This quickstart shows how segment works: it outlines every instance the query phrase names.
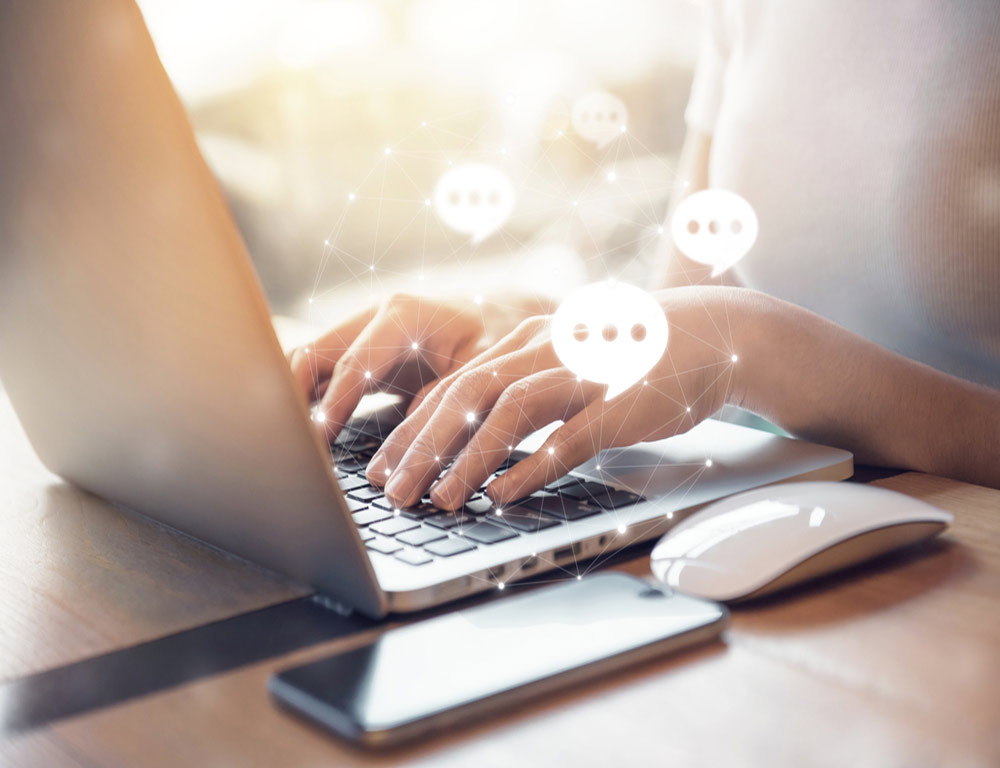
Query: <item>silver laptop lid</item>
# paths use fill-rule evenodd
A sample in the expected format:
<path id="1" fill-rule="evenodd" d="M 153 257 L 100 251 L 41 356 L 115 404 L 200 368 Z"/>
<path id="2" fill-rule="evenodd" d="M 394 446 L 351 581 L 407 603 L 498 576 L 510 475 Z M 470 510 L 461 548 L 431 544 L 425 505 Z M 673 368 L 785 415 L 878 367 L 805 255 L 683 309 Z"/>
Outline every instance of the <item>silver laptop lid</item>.
<path id="1" fill-rule="evenodd" d="M 48 52 L 29 36 L 13 36 L 0 54 L 0 350 L 0 376 L 32 444 L 46 465 L 68 480 L 215 545 L 322 588 L 372 616 L 385 613 L 385 599 L 333 477 L 327 450 L 313 430 L 271 327 L 268 311 L 239 235 L 134 7 L 114 5 L 75 18 L 73 35 L 56 35 Z M 116 46 L 100 39 L 110 25 L 117 31 Z"/>

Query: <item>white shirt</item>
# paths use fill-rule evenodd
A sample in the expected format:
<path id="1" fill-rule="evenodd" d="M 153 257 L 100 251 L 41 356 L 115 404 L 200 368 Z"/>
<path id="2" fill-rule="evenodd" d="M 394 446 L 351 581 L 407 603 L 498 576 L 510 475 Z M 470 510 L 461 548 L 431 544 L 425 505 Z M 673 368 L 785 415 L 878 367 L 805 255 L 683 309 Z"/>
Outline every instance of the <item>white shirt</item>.
<path id="1" fill-rule="evenodd" d="M 804 306 L 890 349 L 961 377 L 1000 388 L 1000 3 L 995 0 L 707 0 L 704 36 L 686 119 L 691 127 L 713 136 L 709 186 L 733 189 L 752 202 L 761 225 L 758 241 L 734 272 L 745 284 Z"/>

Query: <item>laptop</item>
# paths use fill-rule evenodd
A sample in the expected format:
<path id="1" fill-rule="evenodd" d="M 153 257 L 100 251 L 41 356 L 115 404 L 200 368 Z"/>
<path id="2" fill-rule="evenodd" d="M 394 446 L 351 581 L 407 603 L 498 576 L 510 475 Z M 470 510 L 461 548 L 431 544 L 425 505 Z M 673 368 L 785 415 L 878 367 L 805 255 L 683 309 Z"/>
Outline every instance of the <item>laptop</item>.
<path id="1" fill-rule="evenodd" d="M 506 509 L 496 510 L 480 492 L 459 514 L 442 513 L 426 501 L 411 509 L 395 510 L 363 478 L 364 465 L 393 424 L 384 409 L 353 422 L 332 447 L 319 437 L 274 333 L 268 308 L 237 228 L 161 70 L 147 71 L 138 62 L 121 98 L 135 130 L 126 137 L 71 112 L 44 113 L 55 100 L 20 105 L 5 130 L 5 151 L 18 155 L 0 199 L 0 378 L 39 458 L 65 480 L 244 558 L 302 581 L 372 617 L 426 608 L 547 572 L 554 579 L 579 577 L 620 548 L 659 536 L 686 514 L 715 499 L 769 483 L 808 479 L 838 480 L 853 473 L 850 453 L 712 420 L 669 440 L 607 451 L 558 482 Z M 30 121 L 58 123 L 63 143 L 49 143 Z M 535 434 L 519 448 L 526 451 L 541 438 Z"/>

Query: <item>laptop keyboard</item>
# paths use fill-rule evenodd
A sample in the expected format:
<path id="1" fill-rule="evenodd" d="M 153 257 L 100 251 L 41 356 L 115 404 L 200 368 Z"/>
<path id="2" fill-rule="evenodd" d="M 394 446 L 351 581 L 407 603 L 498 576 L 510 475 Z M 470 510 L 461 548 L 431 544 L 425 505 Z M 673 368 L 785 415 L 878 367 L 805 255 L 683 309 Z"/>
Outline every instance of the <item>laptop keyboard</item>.
<path id="1" fill-rule="evenodd" d="M 427 494 L 416 506 L 395 510 L 379 489 L 370 485 L 365 477 L 365 467 L 381 444 L 380 438 L 348 429 L 331 448 L 336 475 L 362 539 L 370 550 L 391 556 L 412 566 L 422 566 L 441 558 L 448 558 L 502 542 L 634 504 L 642 500 L 640 496 L 592 481 L 566 476 L 527 498 L 498 510 L 485 493 L 485 487 L 509 465 L 523 457 L 514 455 L 475 492 L 461 510 L 451 512 L 434 507 Z"/>

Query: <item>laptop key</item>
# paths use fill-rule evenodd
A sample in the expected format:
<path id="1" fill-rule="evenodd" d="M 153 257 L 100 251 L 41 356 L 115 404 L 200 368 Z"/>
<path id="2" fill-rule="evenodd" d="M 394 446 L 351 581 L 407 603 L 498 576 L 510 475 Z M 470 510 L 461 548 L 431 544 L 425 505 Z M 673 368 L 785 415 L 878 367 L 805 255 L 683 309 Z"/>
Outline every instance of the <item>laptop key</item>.
<path id="1" fill-rule="evenodd" d="M 458 526 L 471 525 L 477 521 L 474 517 L 460 513 L 449 513 L 446 512 L 428 517 L 424 521 L 433 526 L 444 529 L 450 529 Z"/>
<path id="2" fill-rule="evenodd" d="M 371 502 L 374 500 L 383 496 L 381 489 L 366 485 L 365 487 L 358 488 L 349 492 L 348 496 L 357 500 L 367 502 Z"/>
<path id="3" fill-rule="evenodd" d="M 461 532 L 463 536 L 481 544 L 491 544 L 513 538 L 520 534 L 510 528 L 505 529 L 487 522 L 478 522 L 468 527 L 464 528 Z"/>
<path id="4" fill-rule="evenodd" d="M 424 550 L 434 555 L 445 557 L 449 557 L 458 554 L 476 549 L 475 545 L 468 541 L 455 537 L 454 537 L 428 543 L 424 548 Z"/>
<path id="5" fill-rule="evenodd" d="M 359 501 L 346 496 L 345 501 L 350 512 L 354 513 L 368 509 L 369 505 L 365 502 Z"/>
<path id="6" fill-rule="evenodd" d="M 443 514 L 444 511 L 430 503 L 423 503 L 423 502 L 412 507 L 405 508 L 401 510 L 402 516 L 412 519 L 419 520 L 423 520 L 431 516 Z"/>
<path id="7" fill-rule="evenodd" d="M 411 549 L 403 549 L 394 553 L 394 556 L 398 559 L 411 565 L 417 566 L 429 563 L 434 560 L 425 553 L 419 550 Z"/>
<path id="8" fill-rule="evenodd" d="M 392 513 L 381 509 L 371 508 L 352 514 L 354 521 L 358 526 L 365 526 L 386 520 L 392 517 Z"/>
<path id="9" fill-rule="evenodd" d="M 556 496 L 537 498 L 532 497 L 520 503 L 521 506 L 533 509 L 547 516 L 570 521 L 576 520 L 598 514 L 602 511 L 599 507 L 583 501 Z"/>
<path id="10" fill-rule="evenodd" d="M 422 546 L 430 542 L 446 538 L 447 533 L 443 530 L 427 526 L 420 526 L 420 527 L 401 533 L 396 537 L 399 542 L 413 546 Z"/>
<path id="11" fill-rule="evenodd" d="M 552 492 L 563 489 L 566 489 L 578 487 L 583 482 L 581 479 L 571 475 L 565 475 L 546 486 L 545 490 Z"/>
<path id="12" fill-rule="evenodd" d="M 641 496 L 627 491 L 614 489 L 602 486 L 603 492 L 593 494 L 593 501 L 603 509 L 616 509 L 638 503 L 643 500 Z"/>
<path id="13" fill-rule="evenodd" d="M 371 526 L 372 530 L 379 534 L 387 536 L 392 536 L 410 530 L 419 526 L 419 522 L 401 517 L 393 517 L 390 519 L 376 523 Z"/>
<path id="14" fill-rule="evenodd" d="M 633 504 L 642 499 L 637 495 L 626 491 L 614 489 L 601 484 L 582 480 L 578 485 L 559 488 L 558 493 L 564 496 L 568 496 L 580 500 L 589 501 L 599 506 L 603 509 L 612 509 Z"/>
<path id="15" fill-rule="evenodd" d="M 493 502 L 487 498 L 480 498 L 469 501 L 465 504 L 462 511 L 466 513 L 477 517 L 489 514 L 494 508 Z"/>
<path id="16" fill-rule="evenodd" d="M 352 457 L 348 456 L 334 458 L 335 471 L 336 470 L 352 473 L 360 471 L 364 469 L 364 465 L 359 462 Z"/>
<path id="17" fill-rule="evenodd" d="M 360 528 L 359 532 L 361 540 L 365 542 L 375 538 L 376 534 L 368 528 Z"/>
<path id="18" fill-rule="evenodd" d="M 338 483 L 343 491 L 346 492 L 368 486 L 369 482 L 366 478 L 358 476 L 348 476 L 339 479 Z"/>
<path id="19" fill-rule="evenodd" d="M 367 547 L 375 551 L 385 554 L 391 554 L 402 549 L 402 545 L 396 542 L 394 539 L 377 536 L 365 543 Z"/>
<path id="20" fill-rule="evenodd" d="M 560 525 L 559 520 L 544 516 L 534 510 L 523 507 L 517 507 L 512 509 L 504 509 L 502 517 L 494 519 L 494 523 L 504 523 L 517 530 L 527 532 L 533 532 Z"/>

